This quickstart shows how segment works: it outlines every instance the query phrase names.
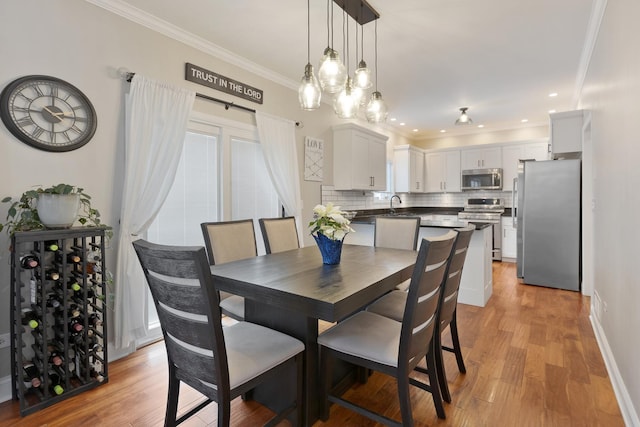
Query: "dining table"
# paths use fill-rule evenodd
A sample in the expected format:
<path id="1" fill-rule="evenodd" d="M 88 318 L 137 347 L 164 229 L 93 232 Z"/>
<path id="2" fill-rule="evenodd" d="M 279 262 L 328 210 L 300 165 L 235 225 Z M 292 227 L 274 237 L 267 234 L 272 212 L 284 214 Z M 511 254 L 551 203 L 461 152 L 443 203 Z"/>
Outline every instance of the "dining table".
<path id="1" fill-rule="evenodd" d="M 303 372 L 303 425 L 310 426 L 319 418 L 320 400 L 318 330 L 318 321 L 337 322 L 363 309 L 373 301 L 393 289 L 398 284 L 410 278 L 418 255 L 415 251 L 344 244 L 342 250 L 341 261 L 334 265 L 323 264 L 321 255 L 316 245 L 212 266 L 211 271 L 216 289 L 245 297 L 245 321 L 262 325 L 290 335 L 299 339 L 306 345 Z M 278 378 L 273 383 L 252 392 L 251 398 L 276 411 L 281 410 L 288 400 L 282 396 L 292 390 L 282 390 L 283 384 L 293 382 Z M 344 367 L 336 372 L 343 377 L 335 379 L 342 384 L 350 384 L 355 377 L 352 370 Z"/>

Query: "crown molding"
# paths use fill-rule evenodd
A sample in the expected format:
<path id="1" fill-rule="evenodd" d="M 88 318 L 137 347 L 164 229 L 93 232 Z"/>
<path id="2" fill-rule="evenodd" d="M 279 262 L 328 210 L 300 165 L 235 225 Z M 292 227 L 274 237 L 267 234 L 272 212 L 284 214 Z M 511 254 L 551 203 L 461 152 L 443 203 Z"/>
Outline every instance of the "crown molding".
<path id="1" fill-rule="evenodd" d="M 122 0 L 84 0 L 92 4 L 133 22 L 208 54 L 264 78 L 291 89 L 297 91 L 300 82 L 293 80 L 247 59 L 237 55 L 226 49 L 159 18 L 134 7 Z"/>
<path id="2" fill-rule="evenodd" d="M 588 25 L 586 35 L 576 78 L 576 82 L 572 102 L 572 109 L 577 109 L 579 104 L 586 76 L 598 36 L 603 17 L 606 9 L 607 0 L 593 0 L 591 13 Z"/>

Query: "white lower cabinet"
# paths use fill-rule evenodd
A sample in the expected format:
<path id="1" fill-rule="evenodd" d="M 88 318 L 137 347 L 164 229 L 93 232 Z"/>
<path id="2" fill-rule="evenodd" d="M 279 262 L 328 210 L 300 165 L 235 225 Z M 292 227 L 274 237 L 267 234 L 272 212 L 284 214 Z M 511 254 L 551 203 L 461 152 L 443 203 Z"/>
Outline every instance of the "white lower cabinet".
<path id="1" fill-rule="evenodd" d="M 517 256 L 517 229 L 514 225 L 511 217 L 504 217 L 501 222 L 502 232 L 502 253 L 503 261 L 505 261 L 505 258 L 509 258 L 515 260 Z"/>

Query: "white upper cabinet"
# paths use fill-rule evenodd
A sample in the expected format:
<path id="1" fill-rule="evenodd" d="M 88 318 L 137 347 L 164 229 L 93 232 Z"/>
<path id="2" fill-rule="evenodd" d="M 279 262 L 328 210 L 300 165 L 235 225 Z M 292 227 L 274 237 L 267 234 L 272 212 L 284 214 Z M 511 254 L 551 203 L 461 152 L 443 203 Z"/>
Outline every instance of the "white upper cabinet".
<path id="1" fill-rule="evenodd" d="M 519 161 L 527 159 L 544 160 L 548 160 L 548 144 L 545 140 L 539 142 L 535 142 L 511 145 L 506 145 L 502 147 L 502 158 L 503 180 L 503 191 L 513 191 L 513 181 L 517 177 Z"/>
<path id="2" fill-rule="evenodd" d="M 424 152 L 418 148 L 408 145 L 394 147 L 394 182 L 395 192 L 424 192 Z"/>
<path id="3" fill-rule="evenodd" d="M 450 150 L 452 151 L 433 152 L 425 154 L 426 175 L 425 192 L 461 192 L 461 166 L 460 168 L 461 157 L 460 150 Z"/>
<path id="4" fill-rule="evenodd" d="M 500 147 L 493 147 L 489 148 L 484 148 L 462 149 L 462 170 L 493 168 L 502 168 L 502 156 Z"/>
<path id="5" fill-rule="evenodd" d="M 339 190 L 386 190 L 386 145 L 387 137 L 354 124 L 346 124 L 333 127 L 333 161 L 334 189 Z"/>
<path id="6" fill-rule="evenodd" d="M 584 110 L 571 111 L 555 113 L 550 114 L 550 130 L 552 150 L 554 158 L 567 156 L 576 157 L 578 153 L 582 152 L 582 131 L 584 115 Z"/>

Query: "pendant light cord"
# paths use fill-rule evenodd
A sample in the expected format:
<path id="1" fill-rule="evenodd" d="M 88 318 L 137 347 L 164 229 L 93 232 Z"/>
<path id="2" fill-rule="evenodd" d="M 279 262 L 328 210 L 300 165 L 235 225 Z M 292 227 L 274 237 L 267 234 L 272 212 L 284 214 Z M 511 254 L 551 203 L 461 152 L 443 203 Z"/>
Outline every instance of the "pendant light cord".
<path id="1" fill-rule="evenodd" d="M 376 18 L 374 27 L 375 35 L 375 67 L 376 71 L 375 80 L 375 85 L 376 93 L 378 90 L 378 41 L 377 24 L 377 20 Z"/>
<path id="2" fill-rule="evenodd" d="M 307 0 L 307 33 L 308 37 L 307 37 L 308 56 L 307 54 L 308 60 L 309 65 L 310 63 L 310 0 Z"/>

